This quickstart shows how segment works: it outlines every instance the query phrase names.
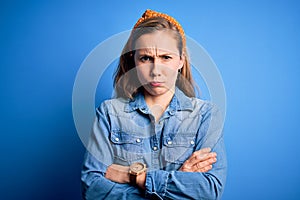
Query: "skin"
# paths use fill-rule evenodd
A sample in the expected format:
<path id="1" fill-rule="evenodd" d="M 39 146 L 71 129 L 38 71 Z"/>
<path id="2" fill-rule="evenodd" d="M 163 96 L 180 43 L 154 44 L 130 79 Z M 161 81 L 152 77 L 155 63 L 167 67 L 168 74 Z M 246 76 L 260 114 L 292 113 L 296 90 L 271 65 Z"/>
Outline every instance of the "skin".
<path id="1" fill-rule="evenodd" d="M 165 31 L 157 31 L 150 34 L 146 34 L 137 39 L 135 46 L 136 52 L 134 56 L 138 77 L 144 88 L 144 96 L 147 104 L 155 118 L 156 123 L 157 122 L 169 104 L 175 92 L 175 85 L 178 73 L 178 70 L 182 68 L 184 63 L 184 56 L 179 54 L 176 40 L 172 37 L 172 33 Z M 217 156 L 215 152 L 211 152 L 211 148 L 204 148 L 195 152 L 184 162 L 179 171 L 188 172 L 207 172 L 212 169 L 212 165 L 217 161 Z M 115 164 L 111 164 L 107 169 L 105 177 L 110 180 L 119 183 L 129 183 L 129 166 L 123 166 Z M 145 189 L 146 172 L 137 176 L 137 184 L 140 189 Z"/>
<path id="2" fill-rule="evenodd" d="M 184 57 L 179 55 L 179 52 L 177 47 L 176 40 L 172 36 L 170 32 L 164 31 L 156 31 L 155 33 L 142 35 L 136 42 L 135 48 L 136 50 L 134 57 L 138 77 L 145 90 L 144 89 L 144 94 L 145 100 L 152 113 L 155 117 L 157 122 L 164 111 L 166 109 L 174 94 L 175 89 L 175 85 L 179 69 L 183 68 Z M 163 40 L 160 38 L 168 38 Z"/>

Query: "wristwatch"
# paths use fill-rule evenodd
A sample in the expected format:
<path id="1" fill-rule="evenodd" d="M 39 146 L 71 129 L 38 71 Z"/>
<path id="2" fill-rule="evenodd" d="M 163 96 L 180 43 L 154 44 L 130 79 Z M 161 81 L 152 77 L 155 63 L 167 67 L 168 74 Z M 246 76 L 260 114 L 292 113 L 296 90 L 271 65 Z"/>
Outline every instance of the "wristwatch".
<path id="1" fill-rule="evenodd" d="M 136 162 L 132 164 L 131 164 L 129 168 L 130 182 L 130 184 L 134 185 L 138 184 L 136 182 L 137 176 L 145 172 L 146 172 L 147 168 L 146 169 L 146 164 L 140 162 Z"/>

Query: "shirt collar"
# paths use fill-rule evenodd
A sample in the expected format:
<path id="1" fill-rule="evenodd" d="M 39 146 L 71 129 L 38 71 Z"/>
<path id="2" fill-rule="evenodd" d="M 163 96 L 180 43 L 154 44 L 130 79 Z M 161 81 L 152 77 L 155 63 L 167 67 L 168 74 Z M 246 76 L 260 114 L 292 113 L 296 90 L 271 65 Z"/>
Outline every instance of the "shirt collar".
<path id="1" fill-rule="evenodd" d="M 175 93 L 167 109 L 171 113 L 175 111 L 186 110 L 192 111 L 193 109 L 192 103 L 191 102 L 191 98 L 187 97 L 180 89 L 176 87 L 175 89 Z M 150 112 L 148 107 L 145 101 L 144 96 L 142 92 L 140 92 L 136 94 L 133 100 L 129 101 L 129 103 L 125 105 L 124 111 L 126 112 L 130 112 L 134 111 L 138 109 L 142 112 L 146 114 L 149 114 Z"/>

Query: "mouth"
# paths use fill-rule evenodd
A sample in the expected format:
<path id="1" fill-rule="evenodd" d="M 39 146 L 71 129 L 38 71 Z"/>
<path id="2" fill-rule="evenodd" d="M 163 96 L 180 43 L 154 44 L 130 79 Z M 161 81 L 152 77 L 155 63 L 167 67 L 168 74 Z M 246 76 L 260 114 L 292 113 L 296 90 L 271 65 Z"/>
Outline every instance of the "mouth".
<path id="1" fill-rule="evenodd" d="M 163 82 L 162 82 L 153 81 L 149 83 L 150 86 L 155 87 L 159 87 L 163 85 Z"/>

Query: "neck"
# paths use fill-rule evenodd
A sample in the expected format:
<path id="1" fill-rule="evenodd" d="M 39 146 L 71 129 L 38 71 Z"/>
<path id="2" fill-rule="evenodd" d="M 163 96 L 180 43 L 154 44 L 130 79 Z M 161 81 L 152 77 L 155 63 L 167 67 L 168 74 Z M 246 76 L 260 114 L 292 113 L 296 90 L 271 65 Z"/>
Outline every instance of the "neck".
<path id="1" fill-rule="evenodd" d="M 169 90 L 169 91 L 161 95 L 155 96 L 153 96 L 149 94 L 146 92 L 144 92 L 145 101 L 155 118 L 155 121 L 158 121 L 168 106 L 174 94 L 174 90 Z"/>
<path id="2" fill-rule="evenodd" d="M 162 106 L 162 107 L 166 108 L 169 104 L 174 94 L 174 92 L 173 90 L 169 90 L 169 91 L 162 95 L 157 96 L 153 96 L 149 94 L 146 91 L 144 94 L 145 100 L 148 106 L 150 107 L 156 105 Z"/>

